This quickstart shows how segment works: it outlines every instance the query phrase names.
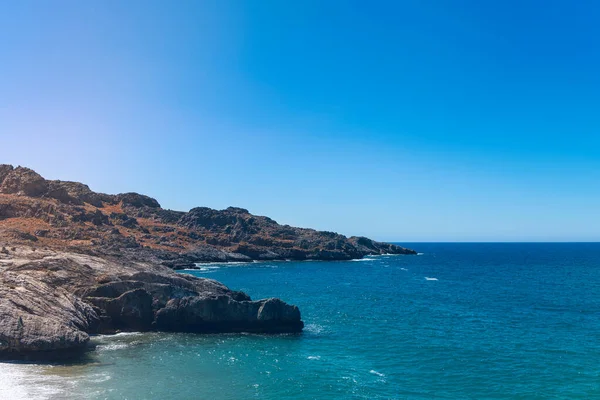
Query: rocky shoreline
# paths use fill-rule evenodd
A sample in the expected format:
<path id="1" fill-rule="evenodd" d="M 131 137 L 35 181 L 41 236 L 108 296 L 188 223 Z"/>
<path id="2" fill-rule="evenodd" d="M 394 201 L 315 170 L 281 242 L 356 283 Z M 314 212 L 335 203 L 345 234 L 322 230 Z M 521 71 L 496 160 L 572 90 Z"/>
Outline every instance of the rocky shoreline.
<path id="1" fill-rule="evenodd" d="M 274 333 L 296 333 L 303 330 L 299 308 L 276 298 L 253 301 L 247 294 L 231 290 L 219 282 L 176 273 L 176 269 L 189 268 L 203 262 L 233 262 L 261 260 L 345 260 L 378 254 L 417 254 L 412 250 L 360 237 L 347 238 L 339 234 L 281 225 L 267 217 L 253 215 L 244 209 L 232 207 L 221 211 L 203 207 L 184 212 L 163 209 L 155 199 L 135 193 L 112 195 L 93 192 L 82 183 L 47 180 L 29 168 L 0 165 L 0 359 L 54 359 L 76 355 L 88 349 L 90 335 L 132 331 L 167 331 L 205 333 L 238 332 Z"/>
<path id="2" fill-rule="evenodd" d="M 119 263 L 115 260 L 73 253 L 18 246 L 0 253 L 0 359 L 44 360 L 71 357 L 87 350 L 91 334 L 110 334 L 122 332 L 166 331 L 204 333 L 239 332 L 274 333 L 299 333 L 303 327 L 299 309 L 278 299 L 266 299 L 254 301 L 244 293 L 231 290 L 217 281 L 176 273 L 166 267 L 140 263 Z"/>

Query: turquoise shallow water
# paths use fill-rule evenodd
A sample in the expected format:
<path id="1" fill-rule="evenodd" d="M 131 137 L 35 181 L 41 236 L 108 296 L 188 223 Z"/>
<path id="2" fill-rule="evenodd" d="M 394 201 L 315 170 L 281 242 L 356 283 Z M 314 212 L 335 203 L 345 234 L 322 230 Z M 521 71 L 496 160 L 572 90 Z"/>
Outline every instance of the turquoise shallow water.
<path id="1" fill-rule="evenodd" d="M 242 335 L 131 334 L 94 338 L 99 345 L 86 361 L 75 365 L 44 366 L 0 363 L 0 398 L 74 398 L 107 399 L 179 398 L 184 399 L 310 399 L 314 398 L 365 399 L 427 399 L 431 398 L 514 399 L 600 398 L 600 244 L 412 244 L 422 256 L 384 256 L 349 262 L 282 262 L 233 265 L 208 265 L 192 274 L 217 279 L 232 288 L 246 291 L 254 298 L 277 296 L 300 307 L 307 328 L 303 334 L 270 336 Z"/>

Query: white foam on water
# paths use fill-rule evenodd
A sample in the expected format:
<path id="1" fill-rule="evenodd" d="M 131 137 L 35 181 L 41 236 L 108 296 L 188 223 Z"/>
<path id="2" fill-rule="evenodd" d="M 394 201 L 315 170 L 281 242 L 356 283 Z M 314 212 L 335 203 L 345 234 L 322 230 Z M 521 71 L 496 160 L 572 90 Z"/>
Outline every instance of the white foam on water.
<path id="1" fill-rule="evenodd" d="M 308 356 L 307 359 L 312 360 L 320 360 L 321 358 L 321 356 Z"/>
<path id="2" fill-rule="evenodd" d="M 215 262 L 199 263 L 195 263 L 196 267 L 197 268 L 184 269 L 184 271 L 195 271 L 202 270 L 205 268 L 213 269 L 217 269 L 223 267 L 231 266 L 236 265 L 249 265 L 254 263 L 257 261 L 239 261 L 237 262 Z"/>
<path id="3" fill-rule="evenodd" d="M 404 267 L 400 268 L 402 271 L 408 271 L 408 269 L 406 268 L 402 268 Z"/>
<path id="4" fill-rule="evenodd" d="M 438 281 L 438 278 L 430 277 L 425 277 L 425 280 L 430 281 Z"/>
<path id="5" fill-rule="evenodd" d="M 0 399 L 23 400 L 39 399 L 44 400 L 49 399 L 62 398 L 67 390 L 71 382 L 60 377 L 44 374 L 48 368 L 44 366 L 31 364 L 7 363 L 0 363 Z"/>
<path id="6" fill-rule="evenodd" d="M 115 337 L 132 336 L 136 336 L 144 334 L 141 332 L 120 332 L 113 335 L 105 335 L 108 337 Z"/>
<path id="7" fill-rule="evenodd" d="M 361 259 L 357 259 L 349 260 L 353 262 L 358 262 L 373 261 L 376 259 L 372 258 L 363 258 Z"/>
<path id="8" fill-rule="evenodd" d="M 324 327 L 320 325 L 316 324 L 308 324 L 304 327 L 304 331 L 307 332 L 314 334 L 319 334 L 323 332 L 324 331 Z"/>
<path id="9" fill-rule="evenodd" d="M 100 340 L 108 340 L 121 338 L 131 336 L 136 336 L 143 335 L 143 333 L 141 332 L 118 332 L 120 333 L 112 334 L 96 335 L 92 336 L 93 339 Z"/>
<path id="10" fill-rule="evenodd" d="M 23 379 L 24 372 L 20 370 L 21 365 L 5 364 L 0 364 L 0 398 L 9 399 L 15 399 L 17 400 L 29 398 Z"/>
<path id="11" fill-rule="evenodd" d="M 418 256 L 420 256 L 424 255 L 424 253 L 417 253 Z"/>
<path id="12" fill-rule="evenodd" d="M 100 351 L 111 351 L 124 349 L 128 347 L 129 347 L 129 345 L 124 343 L 115 343 L 113 344 L 101 345 L 97 346 L 97 350 Z"/>
<path id="13" fill-rule="evenodd" d="M 100 383 L 105 382 L 113 378 L 108 374 L 96 374 L 88 379 L 88 382 L 95 383 Z"/>
<path id="14" fill-rule="evenodd" d="M 372 374 L 376 375 L 380 377 L 384 377 L 386 375 L 382 373 L 375 370 L 370 370 L 369 372 Z"/>
<path id="15" fill-rule="evenodd" d="M 222 268 L 218 266 L 204 266 L 206 267 L 201 267 L 194 269 L 185 269 L 185 271 L 194 271 L 209 272 L 213 272 Z"/>

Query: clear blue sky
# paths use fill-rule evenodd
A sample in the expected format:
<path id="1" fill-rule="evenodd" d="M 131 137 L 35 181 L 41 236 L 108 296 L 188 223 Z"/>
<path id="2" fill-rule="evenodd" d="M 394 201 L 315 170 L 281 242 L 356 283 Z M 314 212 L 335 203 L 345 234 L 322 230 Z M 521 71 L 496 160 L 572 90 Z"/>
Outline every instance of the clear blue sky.
<path id="1" fill-rule="evenodd" d="M 400 241 L 600 240 L 600 5 L 593 1 L 225 1 L 42 1 L 10 0 L 0 3 L 0 162 L 30 166 L 49 178 L 85 181 L 95 190 L 107 192 L 137 191 L 157 198 L 166 207 L 183 211 L 199 204 L 221 209 L 234 204 L 284 223 Z"/>

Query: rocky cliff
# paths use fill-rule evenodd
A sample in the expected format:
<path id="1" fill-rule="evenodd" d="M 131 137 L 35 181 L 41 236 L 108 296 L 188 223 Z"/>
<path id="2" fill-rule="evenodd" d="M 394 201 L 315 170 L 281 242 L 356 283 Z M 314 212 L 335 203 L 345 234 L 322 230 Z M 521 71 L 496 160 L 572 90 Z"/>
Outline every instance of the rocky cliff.
<path id="1" fill-rule="evenodd" d="M 68 248 L 78 252 L 121 255 L 134 253 L 134 257 L 174 267 L 193 267 L 195 263 L 211 261 L 238 261 L 287 259 L 302 260 L 346 260 L 377 254 L 416 254 L 411 250 L 361 237 L 348 238 L 339 234 L 281 225 L 268 217 L 252 215 L 245 209 L 233 207 L 222 210 L 200 207 L 184 212 L 163 209 L 155 199 L 136 193 L 111 195 L 94 192 L 82 183 L 46 180 L 34 171 L 26 168 L 0 164 L 0 239 L 26 244 L 35 242 L 40 246 L 63 249 Z"/>
<path id="2" fill-rule="evenodd" d="M 277 299 L 253 301 L 244 293 L 233 291 L 218 282 L 174 273 L 173 268 L 192 267 L 201 262 L 293 259 L 298 260 L 345 260 L 375 254 L 416 254 L 411 250 L 361 237 L 347 238 L 339 234 L 281 225 L 267 217 L 253 215 L 244 209 L 231 207 L 220 211 L 202 207 L 183 212 L 163 209 L 155 199 L 136 193 L 112 195 L 94 192 L 82 183 L 47 180 L 31 169 L 0 164 L 0 358 L 53 358 L 80 352 L 86 348 L 90 334 L 124 331 L 239 332 L 280 333 L 302 331 L 303 325 L 298 308 Z"/>

